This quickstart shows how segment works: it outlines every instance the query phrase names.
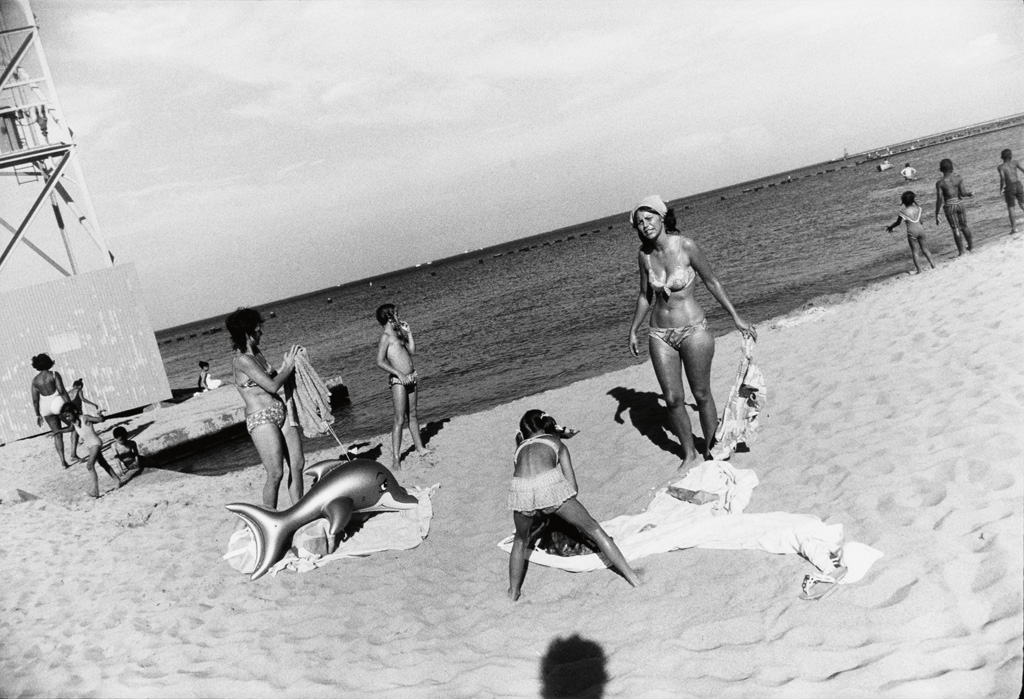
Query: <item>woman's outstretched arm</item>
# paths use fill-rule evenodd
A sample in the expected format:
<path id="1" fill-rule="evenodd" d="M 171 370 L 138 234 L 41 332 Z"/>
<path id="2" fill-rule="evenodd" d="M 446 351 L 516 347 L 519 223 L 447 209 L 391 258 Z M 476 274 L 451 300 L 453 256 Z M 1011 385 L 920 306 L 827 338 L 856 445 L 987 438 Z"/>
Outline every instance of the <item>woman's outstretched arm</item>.
<path id="1" fill-rule="evenodd" d="M 683 247 L 690 259 L 690 264 L 700 276 L 708 290 L 732 318 L 733 322 L 743 335 L 749 335 L 756 340 L 756 332 L 753 325 L 744 320 L 735 309 L 723 286 L 711 268 L 710 264 L 697 244 L 688 238 L 683 241 Z"/>

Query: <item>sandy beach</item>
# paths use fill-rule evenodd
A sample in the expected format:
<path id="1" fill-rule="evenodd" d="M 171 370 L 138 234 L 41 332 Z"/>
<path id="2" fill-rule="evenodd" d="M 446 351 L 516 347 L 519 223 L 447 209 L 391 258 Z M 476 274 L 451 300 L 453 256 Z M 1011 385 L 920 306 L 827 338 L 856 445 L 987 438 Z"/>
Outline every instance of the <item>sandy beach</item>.
<path id="1" fill-rule="evenodd" d="M 95 502 L 83 495 L 84 468 L 61 472 L 48 437 L 23 440 L 0 448 L 3 500 L 0 689 L 2 696 L 191 697 L 537 697 L 1017 697 L 1021 686 L 1024 560 L 1024 374 L 1019 366 L 1024 336 L 1024 240 L 995 240 L 967 258 L 942 261 L 936 271 L 888 280 L 830 306 L 812 306 L 761 327 L 755 357 L 769 384 L 769 411 L 750 450 L 732 456 L 734 467 L 754 470 L 761 481 L 747 511 L 805 513 L 845 526 L 846 536 L 885 553 L 865 578 L 816 603 L 798 600 L 800 579 L 814 569 L 802 558 L 754 551 L 683 550 L 636 560 L 645 584 L 636 591 L 610 570 L 578 574 L 532 565 L 519 604 L 506 599 L 508 558 L 495 544 L 512 531 L 505 497 L 516 424 L 524 410 L 539 406 L 581 432 L 569 442 L 585 506 L 600 520 L 640 511 L 676 467 L 654 373 L 648 363 L 445 422 L 431 440 L 435 464 L 411 456 L 398 478 L 406 485 L 439 485 L 430 533 L 419 547 L 340 562 L 303 574 L 284 572 L 252 582 L 221 559 L 237 520 L 223 505 L 237 501 L 257 502 L 264 476 L 254 449 L 252 468 L 215 477 L 152 469 Z M 201 400 L 239 400 L 230 388 L 131 418 L 125 426 L 161 423 L 139 434 L 140 447 L 168 430 L 186 429 Z M 719 340 L 712 383 L 721 408 L 732 381 L 740 343 L 735 332 Z M 336 451 L 308 454 L 310 464 Z M 112 485 L 101 473 L 101 492 Z"/>

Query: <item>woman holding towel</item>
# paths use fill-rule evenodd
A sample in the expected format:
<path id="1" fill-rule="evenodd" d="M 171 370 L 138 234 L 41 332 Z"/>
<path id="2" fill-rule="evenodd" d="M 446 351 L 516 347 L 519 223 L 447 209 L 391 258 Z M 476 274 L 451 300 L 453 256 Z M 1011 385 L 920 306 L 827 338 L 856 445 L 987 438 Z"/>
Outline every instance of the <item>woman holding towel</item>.
<path id="1" fill-rule="evenodd" d="M 259 344 L 263 334 L 263 320 L 257 309 L 241 308 L 229 315 L 225 322 L 235 352 L 233 360 L 233 373 L 235 385 L 245 404 L 246 426 L 267 473 L 263 494 L 263 504 L 272 510 L 277 508 L 279 486 L 283 477 L 285 461 L 289 466 L 288 488 L 293 505 L 302 498 L 304 487 L 303 480 L 304 458 L 300 434 L 294 409 L 277 394 L 282 387 L 290 394 L 296 357 L 301 348 L 294 344 L 285 355 L 280 369 L 274 370 L 260 351 Z"/>
<path id="2" fill-rule="evenodd" d="M 638 330 L 644 319 L 650 314 L 649 347 L 652 362 L 668 409 L 670 427 L 684 450 L 684 459 L 678 470 L 683 473 L 709 457 L 718 422 L 717 408 L 710 388 L 710 373 L 715 343 L 702 310 L 695 297 L 696 277 L 700 277 L 708 290 L 731 317 L 742 334 L 757 339 L 754 327 L 739 316 L 696 241 L 678 231 L 674 213 L 658 195 L 652 195 L 639 202 L 630 213 L 630 222 L 637 232 L 641 242 L 638 258 L 640 286 L 628 341 L 632 356 L 638 356 Z M 684 371 L 697 406 L 704 439 L 703 454 L 697 453 L 684 400 L 683 375 Z"/>

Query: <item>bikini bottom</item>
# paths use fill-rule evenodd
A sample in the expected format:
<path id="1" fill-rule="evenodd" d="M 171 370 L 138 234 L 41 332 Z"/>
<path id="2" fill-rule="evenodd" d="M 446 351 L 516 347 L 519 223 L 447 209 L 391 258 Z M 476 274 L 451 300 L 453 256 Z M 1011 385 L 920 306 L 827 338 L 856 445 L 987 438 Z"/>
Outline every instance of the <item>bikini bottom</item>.
<path id="1" fill-rule="evenodd" d="M 414 370 L 411 375 L 412 381 L 407 385 L 405 387 L 407 391 L 415 391 L 418 383 L 418 373 Z M 398 385 L 402 385 L 401 381 L 395 375 L 389 375 L 388 383 L 389 387 Z"/>
<path id="2" fill-rule="evenodd" d="M 276 401 L 273 404 L 256 412 L 246 416 L 246 426 L 249 433 L 251 433 L 258 427 L 265 424 L 273 424 L 279 428 L 283 426 L 285 422 L 285 407 L 283 403 Z"/>
<path id="3" fill-rule="evenodd" d="M 708 325 L 706 318 L 699 322 L 691 325 L 674 328 L 661 328 L 649 327 L 650 336 L 658 339 L 678 351 L 682 348 L 683 342 L 692 335 L 700 331 L 707 331 Z"/>
<path id="4" fill-rule="evenodd" d="M 513 477 L 510 482 L 507 501 L 508 509 L 531 516 L 540 511 L 548 515 L 570 498 L 574 497 L 577 493 L 563 475 L 559 467 L 537 475 L 528 477 Z"/>

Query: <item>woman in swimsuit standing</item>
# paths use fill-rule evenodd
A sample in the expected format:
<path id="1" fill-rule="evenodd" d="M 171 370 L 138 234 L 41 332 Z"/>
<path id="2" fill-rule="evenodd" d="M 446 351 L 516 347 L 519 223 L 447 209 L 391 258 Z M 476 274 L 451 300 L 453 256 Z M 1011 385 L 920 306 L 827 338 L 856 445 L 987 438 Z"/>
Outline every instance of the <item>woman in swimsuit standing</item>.
<path id="1" fill-rule="evenodd" d="M 31 398 L 39 427 L 45 421 L 53 436 L 56 451 L 65 470 L 70 466 L 65 455 L 62 424 L 59 417 L 62 407 L 71 401 L 59 372 L 51 371 L 55 361 L 44 353 L 32 357 L 32 366 L 39 372 L 33 379 L 31 385 Z M 73 443 L 73 455 L 77 448 L 77 439 Z"/>
<path id="2" fill-rule="evenodd" d="M 245 403 L 246 426 L 268 475 L 263 489 L 263 503 L 267 508 L 277 509 L 278 491 L 283 475 L 285 460 L 289 465 L 288 487 L 293 505 L 302 498 L 304 487 L 303 480 L 304 458 L 301 440 L 293 410 L 278 395 L 278 391 L 283 387 L 290 393 L 296 355 L 300 348 L 295 344 L 284 356 L 284 360 L 279 370 L 274 370 L 259 349 L 263 321 L 259 312 L 254 309 L 242 308 L 229 315 L 225 322 L 235 351 L 233 362 L 233 373 L 236 386 Z"/>
<path id="3" fill-rule="evenodd" d="M 685 455 L 679 470 L 684 472 L 702 461 L 694 445 L 690 420 L 686 412 L 682 375 L 684 370 L 697 406 L 704 439 L 704 458 L 710 458 L 710 450 L 718 422 L 717 408 L 710 388 L 710 373 L 715 343 L 702 310 L 695 298 L 695 281 L 698 274 L 708 290 L 729 314 L 742 334 L 757 339 L 754 327 L 739 316 L 703 253 L 694 241 L 677 230 L 674 212 L 655 194 L 641 201 L 630 214 L 630 221 L 642 241 L 638 256 L 640 287 L 629 335 L 629 350 L 638 357 L 637 331 L 650 311 L 649 349 L 652 361 L 668 410 L 670 427 L 682 445 Z"/>

